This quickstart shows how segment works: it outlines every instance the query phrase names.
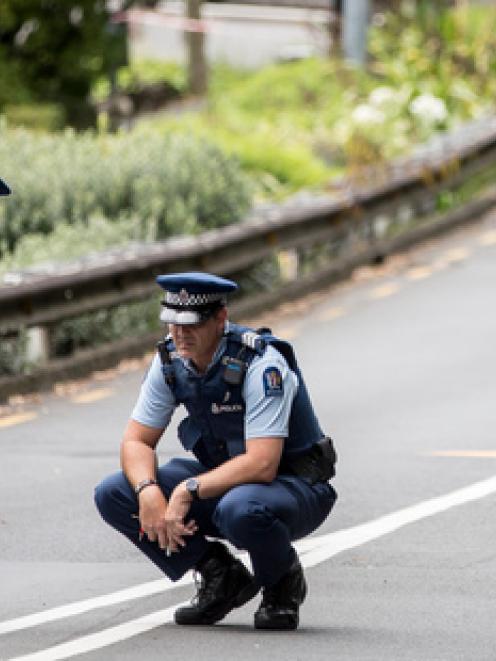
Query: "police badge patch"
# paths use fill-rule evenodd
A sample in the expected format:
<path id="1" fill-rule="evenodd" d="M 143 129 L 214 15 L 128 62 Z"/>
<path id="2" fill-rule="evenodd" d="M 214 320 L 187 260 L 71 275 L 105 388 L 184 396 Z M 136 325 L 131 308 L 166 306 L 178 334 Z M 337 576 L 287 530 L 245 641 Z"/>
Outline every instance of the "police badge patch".
<path id="1" fill-rule="evenodd" d="M 280 371 L 277 367 L 273 366 L 265 369 L 263 375 L 263 379 L 265 395 L 269 397 L 272 396 L 283 396 L 283 385 L 282 376 Z"/>

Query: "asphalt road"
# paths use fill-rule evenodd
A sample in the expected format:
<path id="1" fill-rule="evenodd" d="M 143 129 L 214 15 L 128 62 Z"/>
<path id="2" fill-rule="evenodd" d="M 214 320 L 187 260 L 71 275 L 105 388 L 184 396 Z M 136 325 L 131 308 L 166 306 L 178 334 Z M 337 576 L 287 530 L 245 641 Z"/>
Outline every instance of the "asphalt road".
<path id="1" fill-rule="evenodd" d="M 192 596 L 192 585 L 175 586 L 163 579 L 128 543 L 101 523 L 92 505 L 92 488 L 104 475 L 118 467 L 119 438 L 135 398 L 145 364 L 133 364 L 32 400 L 20 400 L 0 411 L 0 659 L 48 660 L 78 656 L 93 660 L 170 659 L 283 659 L 495 661 L 496 655 L 494 624 L 496 553 L 494 510 L 496 503 L 496 215 L 488 216 L 476 225 L 392 259 L 380 268 L 359 270 L 351 281 L 275 311 L 270 320 L 276 331 L 294 342 L 323 426 L 335 437 L 340 455 L 336 485 L 340 498 L 330 519 L 299 548 L 309 583 L 309 595 L 301 611 L 301 627 L 296 633 L 258 632 L 251 627 L 255 600 L 213 627 L 183 629 L 170 622 L 174 606 Z M 161 442 L 161 460 L 179 451 L 173 428 Z"/>

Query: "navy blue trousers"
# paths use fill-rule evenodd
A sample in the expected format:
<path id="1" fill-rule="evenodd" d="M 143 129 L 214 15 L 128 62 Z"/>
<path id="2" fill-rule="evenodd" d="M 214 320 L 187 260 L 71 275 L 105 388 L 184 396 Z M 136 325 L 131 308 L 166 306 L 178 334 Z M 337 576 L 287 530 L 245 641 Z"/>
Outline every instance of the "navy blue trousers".
<path id="1" fill-rule="evenodd" d="M 278 476 L 271 484 L 251 483 L 234 487 L 220 497 L 194 501 L 188 514 L 200 527 L 195 535 L 186 538 L 186 546 L 169 557 L 159 547 L 157 542 L 151 542 L 145 537 L 139 541 L 138 499 L 122 471 L 105 478 L 97 487 L 95 493 L 95 502 L 104 520 L 129 539 L 172 580 L 178 580 L 201 559 L 207 548 L 207 537 L 224 539 L 249 553 L 255 578 L 260 586 L 272 586 L 287 572 L 293 561 L 295 552 L 290 542 L 304 537 L 315 530 L 326 519 L 334 504 L 337 495 L 331 485 L 324 483 L 310 484 L 299 478 L 291 476 Z M 175 458 L 157 469 L 157 480 L 167 499 L 177 484 L 189 477 L 199 475 L 208 469 L 194 459 Z"/>

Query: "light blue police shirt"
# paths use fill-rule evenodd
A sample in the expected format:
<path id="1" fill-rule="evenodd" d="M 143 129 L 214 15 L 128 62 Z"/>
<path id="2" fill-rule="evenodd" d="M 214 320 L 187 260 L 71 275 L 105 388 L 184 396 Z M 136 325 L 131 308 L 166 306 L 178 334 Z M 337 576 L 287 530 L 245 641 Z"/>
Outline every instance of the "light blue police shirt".
<path id="1" fill-rule="evenodd" d="M 242 394 L 245 401 L 245 439 L 261 437 L 288 437 L 289 421 L 292 403 L 298 387 L 297 377 L 281 354 L 273 347 L 269 345 L 262 356 L 256 356 L 248 367 L 243 387 Z M 160 358 L 157 352 L 141 387 L 138 399 L 131 416 L 137 422 L 154 428 L 163 429 L 167 427 L 177 406 L 172 392 L 166 383 L 161 368 Z M 283 396 L 267 396 L 263 373 L 270 367 L 276 367 L 282 376 Z M 226 347 L 226 339 L 223 337 L 212 360 L 212 365 L 220 360 Z M 189 370 L 196 373 L 189 360 L 181 359 Z"/>

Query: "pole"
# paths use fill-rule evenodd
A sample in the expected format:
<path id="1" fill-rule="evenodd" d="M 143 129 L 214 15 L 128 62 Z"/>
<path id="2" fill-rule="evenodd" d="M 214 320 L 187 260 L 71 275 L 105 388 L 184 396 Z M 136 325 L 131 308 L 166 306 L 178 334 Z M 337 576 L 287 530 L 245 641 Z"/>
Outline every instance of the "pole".
<path id="1" fill-rule="evenodd" d="M 189 31 L 185 33 L 188 53 L 188 83 L 189 89 L 193 94 L 202 95 L 207 91 L 207 68 L 204 50 L 204 33 L 200 30 L 196 31 Z M 187 0 L 187 17 L 199 21 L 201 17 L 201 0 Z"/>
<path id="2" fill-rule="evenodd" d="M 370 0 L 344 0 L 343 25 L 343 54 L 346 59 L 360 66 L 364 65 L 366 61 L 367 49 L 367 32 L 370 8 Z"/>
<path id="3" fill-rule="evenodd" d="M 330 0 L 329 34 L 329 56 L 339 56 L 341 52 L 342 38 L 342 10 L 343 0 Z"/>

